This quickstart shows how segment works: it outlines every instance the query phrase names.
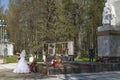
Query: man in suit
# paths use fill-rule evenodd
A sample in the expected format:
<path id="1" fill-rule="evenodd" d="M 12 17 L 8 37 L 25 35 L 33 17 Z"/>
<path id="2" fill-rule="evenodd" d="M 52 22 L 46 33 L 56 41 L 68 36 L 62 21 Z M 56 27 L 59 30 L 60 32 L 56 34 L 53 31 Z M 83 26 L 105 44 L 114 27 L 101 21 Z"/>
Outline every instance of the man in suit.
<path id="1" fill-rule="evenodd" d="M 95 53 L 94 54 L 94 49 L 89 49 L 89 61 L 92 62 L 94 61 Z"/>

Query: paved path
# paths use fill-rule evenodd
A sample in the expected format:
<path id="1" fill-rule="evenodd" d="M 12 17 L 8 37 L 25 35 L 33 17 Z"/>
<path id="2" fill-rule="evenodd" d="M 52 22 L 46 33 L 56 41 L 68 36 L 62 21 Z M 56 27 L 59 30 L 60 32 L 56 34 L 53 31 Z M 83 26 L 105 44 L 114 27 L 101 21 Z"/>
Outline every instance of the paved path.
<path id="1" fill-rule="evenodd" d="M 0 69 L 14 69 L 16 64 L 17 63 L 11 63 L 7 64 L 0 64 Z"/>
<path id="2" fill-rule="evenodd" d="M 35 73 L 21 74 L 17 74 L 12 72 L 16 64 L 17 63 L 13 63 L 11 64 L 0 64 L 0 80 L 120 80 L 120 71 L 105 72 L 93 73 L 86 73 L 76 74 L 72 74 L 62 75 L 64 74 L 56 75 L 48 75 L 50 76 L 39 74 L 41 73 Z"/>
<path id="3" fill-rule="evenodd" d="M 107 72 L 93 73 L 87 73 L 75 74 L 61 75 L 54 75 L 55 78 L 50 78 L 49 79 L 49 80 L 114 80 L 120 80 L 120 72 L 116 72 L 118 71 L 114 72 Z M 48 80 L 46 79 L 41 79 L 44 80 Z M 56 76 L 57 77 L 55 77 L 55 76 Z"/>

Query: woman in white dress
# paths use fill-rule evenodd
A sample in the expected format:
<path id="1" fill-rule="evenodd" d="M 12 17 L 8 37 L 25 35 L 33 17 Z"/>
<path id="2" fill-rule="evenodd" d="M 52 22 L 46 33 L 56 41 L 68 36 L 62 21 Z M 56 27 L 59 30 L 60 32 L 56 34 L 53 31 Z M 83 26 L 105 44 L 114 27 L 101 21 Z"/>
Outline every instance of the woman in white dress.
<path id="1" fill-rule="evenodd" d="M 25 59 L 25 55 L 26 57 L 25 53 L 26 55 L 25 50 L 22 50 L 21 54 L 20 55 L 20 59 L 17 64 L 14 70 L 12 71 L 15 73 L 29 73 L 30 71 L 30 69 Z"/>

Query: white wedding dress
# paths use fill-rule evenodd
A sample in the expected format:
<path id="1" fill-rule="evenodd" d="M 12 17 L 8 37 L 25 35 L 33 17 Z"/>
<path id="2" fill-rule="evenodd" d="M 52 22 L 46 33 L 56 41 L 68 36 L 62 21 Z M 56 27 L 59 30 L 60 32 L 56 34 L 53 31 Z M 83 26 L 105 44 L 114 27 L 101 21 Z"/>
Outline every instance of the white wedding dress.
<path id="1" fill-rule="evenodd" d="M 15 73 L 29 73 L 30 71 L 30 69 L 25 59 L 25 50 L 23 50 L 20 55 L 20 59 L 17 64 L 14 70 L 12 71 Z"/>

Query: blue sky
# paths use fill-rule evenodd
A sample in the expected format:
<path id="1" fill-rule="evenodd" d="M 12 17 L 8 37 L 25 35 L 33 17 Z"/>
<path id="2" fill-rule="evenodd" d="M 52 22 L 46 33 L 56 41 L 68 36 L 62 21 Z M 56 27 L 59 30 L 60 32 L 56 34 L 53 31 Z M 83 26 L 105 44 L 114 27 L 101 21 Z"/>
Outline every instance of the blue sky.
<path id="1" fill-rule="evenodd" d="M 1 5 L 4 6 L 4 10 L 8 9 L 8 6 L 9 0 L 1 0 Z"/>

